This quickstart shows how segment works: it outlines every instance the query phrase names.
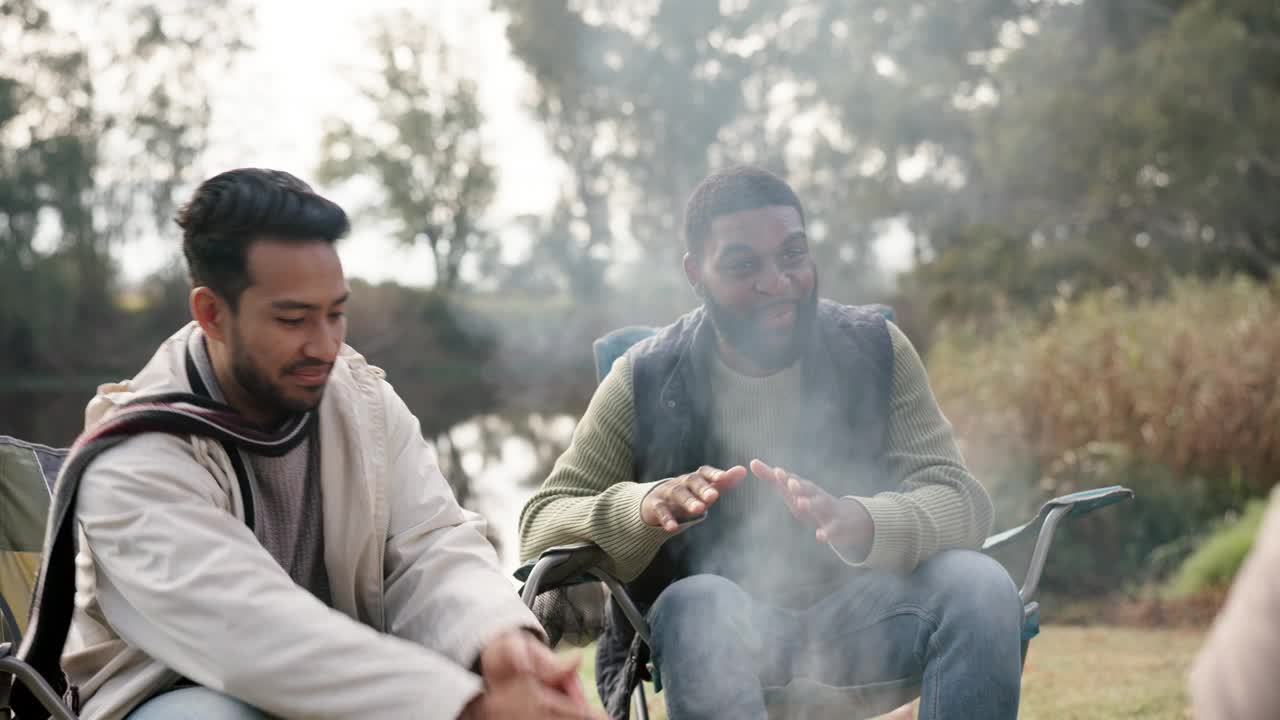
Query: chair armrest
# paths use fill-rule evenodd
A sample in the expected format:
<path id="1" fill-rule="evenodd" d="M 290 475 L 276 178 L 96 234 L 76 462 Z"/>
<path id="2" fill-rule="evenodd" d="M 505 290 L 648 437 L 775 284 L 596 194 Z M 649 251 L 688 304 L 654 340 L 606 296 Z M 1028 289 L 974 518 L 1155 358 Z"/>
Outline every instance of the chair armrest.
<path id="1" fill-rule="evenodd" d="M 1027 523 L 988 537 L 981 547 L 984 552 L 1018 541 L 1028 536 L 1042 524 L 1052 510 L 1059 507 L 1065 508 L 1071 517 L 1078 517 L 1103 507 L 1133 498 L 1134 494 L 1132 490 L 1119 486 L 1110 486 L 1070 494 L 1053 499 L 1045 503 L 1035 517 Z"/>
<path id="2" fill-rule="evenodd" d="M 537 559 L 522 566 L 515 572 L 515 578 L 526 581 L 521 591 L 522 602 L 532 609 L 534 601 L 540 593 L 557 588 L 598 580 L 607 586 L 613 598 L 638 635 L 648 644 L 650 638 L 648 625 L 643 615 L 630 597 L 621 581 L 602 568 L 606 557 L 602 548 L 594 544 L 585 543 L 551 548 L 543 552 Z"/>
<path id="3" fill-rule="evenodd" d="M 51 720 L 76 720 L 76 716 L 62 701 L 56 692 L 33 667 L 11 654 L 11 643 L 2 643 L 0 647 L 0 715 L 7 717 L 10 697 L 5 696 L 19 685 L 25 686 L 28 691 L 43 707 Z M 12 686 L 6 676 L 12 677 Z"/>
<path id="4" fill-rule="evenodd" d="M 1022 525 L 989 537 L 982 545 L 983 552 L 989 552 L 1027 537 L 1038 528 L 1037 539 L 1020 594 L 1024 603 L 1028 602 L 1036 591 L 1052 541 L 1053 535 L 1061 521 L 1067 517 L 1078 517 L 1106 506 L 1134 498 L 1133 490 L 1119 486 L 1110 486 L 1066 495 L 1047 501 L 1032 520 Z"/>
<path id="5" fill-rule="evenodd" d="M 602 565 L 606 555 L 599 546 L 589 543 L 551 547 L 543 552 L 539 557 L 524 564 L 514 572 L 514 577 L 525 583 L 521 593 L 523 598 L 528 593 L 530 598 L 542 592 L 560 587 L 593 581 L 587 573 L 588 569 Z"/>

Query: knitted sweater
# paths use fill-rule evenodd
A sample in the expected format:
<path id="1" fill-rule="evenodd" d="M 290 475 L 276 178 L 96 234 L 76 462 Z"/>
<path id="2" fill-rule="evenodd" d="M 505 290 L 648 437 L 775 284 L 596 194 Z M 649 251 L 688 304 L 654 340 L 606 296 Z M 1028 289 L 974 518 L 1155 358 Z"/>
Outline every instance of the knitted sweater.
<path id="1" fill-rule="evenodd" d="M 325 565 L 321 490 L 318 475 L 318 442 L 313 431 L 285 454 L 275 458 L 248 452 L 253 501 L 255 508 L 253 530 L 259 541 L 296 583 L 327 604 L 331 604 L 329 581 Z M 203 332 L 192 332 L 189 345 L 192 357 L 203 382 L 214 400 L 225 401 L 205 345 Z"/>
<path id="2" fill-rule="evenodd" d="M 886 462 L 898 491 L 857 498 L 874 521 L 873 543 L 865 559 L 848 565 L 908 571 L 939 550 L 957 547 L 976 548 L 990 531 L 994 514 L 988 495 L 966 468 L 949 424 L 934 399 L 922 361 L 904 333 L 889 323 L 894 354 Z M 634 402 L 630 363 L 623 355 L 598 388 L 567 449 L 540 490 L 526 504 L 520 520 L 522 558 L 531 558 L 552 546 L 587 541 L 601 545 L 608 555 L 612 571 L 625 581 L 638 576 L 669 536 L 662 528 L 647 525 L 640 517 L 640 503 L 655 483 L 634 483 L 631 439 Z M 788 432 L 801 408 L 798 365 L 765 378 L 744 378 L 717 360 L 711 362 L 712 410 L 708 432 L 707 463 L 722 468 L 746 463 L 754 457 L 787 467 Z M 711 512 L 751 513 L 781 522 L 795 523 L 773 488 L 751 476 L 713 505 Z"/>

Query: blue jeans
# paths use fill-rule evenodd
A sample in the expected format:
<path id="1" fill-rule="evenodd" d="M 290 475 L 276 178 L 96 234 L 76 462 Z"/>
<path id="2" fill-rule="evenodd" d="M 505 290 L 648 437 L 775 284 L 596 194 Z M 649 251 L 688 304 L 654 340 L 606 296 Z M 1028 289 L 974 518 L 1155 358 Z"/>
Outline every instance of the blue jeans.
<path id="1" fill-rule="evenodd" d="M 127 720 L 269 720 L 269 715 L 231 696 L 199 686 L 181 688 L 165 692 L 146 701 L 127 716 Z"/>
<path id="2" fill-rule="evenodd" d="M 1000 720 L 1016 718 L 1020 692 L 1022 605 L 1015 586 L 1003 567 L 987 556 L 971 551 L 953 550 L 939 553 L 908 575 L 865 571 L 806 610 L 787 610 L 755 601 L 733 582 L 716 575 L 695 575 L 675 582 L 662 592 L 649 613 L 653 658 L 662 677 L 669 718 L 767 718 L 763 687 L 780 687 L 799 677 L 834 686 L 850 686 L 922 676 L 920 719 L 977 718 Z"/>

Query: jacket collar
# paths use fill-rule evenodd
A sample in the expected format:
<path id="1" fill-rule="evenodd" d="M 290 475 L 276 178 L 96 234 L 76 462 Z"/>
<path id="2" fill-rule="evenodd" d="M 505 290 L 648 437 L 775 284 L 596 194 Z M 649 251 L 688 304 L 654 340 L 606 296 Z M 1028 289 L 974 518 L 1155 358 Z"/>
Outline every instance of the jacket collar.
<path id="1" fill-rule="evenodd" d="M 660 398 L 666 414 L 688 417 L 690 413 L 684 411 L 685 403 L 691 403 L 692 417 L 705 419 L 709 412 L 708 391 L 699 389 L 709 388 L 709 374 L 706 363 L 711 353 L 718 352 L 714 328 L 704 308 L 699 307 L 684 316 L 676 323 L 678 336 L 678 359 L 663 383 Z M 828 336 L 835 330 L 839 320 L 839 305 L 827 300 L 819 300 L 813 325 L 805 341 L 805 346 L 798 361 L 803 365 L 807 402 L 817 404 L 828 410 L 837 410 L 837 403 L 832 393 L 823 392 L 823 388 L 837 387 L 839 378 L 835 362 L 831 355 Z"/>
<path id="2" fill-rule="evenodd" d="M 379 374 L 356 351 L 344 345 L 336 360 L 320 406 L 314 413 L 319 424 L 320 469 L 325 539 L 325 561 L 330 575 L 333 607 L 380 629 L 384 624 L 381 570 L 389 511 L 386 493 L 386 415 Z M 199 326 L 192 321 L 165 340 L 144 368 L 133 379 L 102 385 L 86 410 L 86 428 L 92 427 L 112 416 L 124 404 L 146 395 L 194 391 L 187 370 L 187 346 Z"/>

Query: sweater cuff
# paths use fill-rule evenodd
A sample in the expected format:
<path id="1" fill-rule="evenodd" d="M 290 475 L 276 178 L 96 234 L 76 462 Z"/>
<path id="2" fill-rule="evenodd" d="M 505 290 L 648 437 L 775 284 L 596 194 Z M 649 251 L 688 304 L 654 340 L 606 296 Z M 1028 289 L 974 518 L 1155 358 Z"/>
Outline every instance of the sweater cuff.
<path id="1" fill-rule="evenodd" d="M 874 497 L 861 497 L 847 496 L 841 499 L 856 501 L 865 508 L 873 523 L 872 545 L 861 561 L 849 559 L 847 547 L 844 552 L 834 545 L 829 546 L 841 560 L 852 567 L 888 570 L 899 570 L 908 567 L 907 557 L 913 551 L 914 519 L 910 511 L 892 498 L 878 496 Z"/>
<path id="2" fill-rule="evenodd" d="M 679 533 L 688 528 L 703 522 L 707 517 L 710 510 L 708 507 L 702 513 L 695 517 L 687 520 L 677 522 L 677 531 L 674 533 L 668 533 L 664 530 L 664 534 L 668 536 Z M 666 479 L 640 484 L 641 487 L 647 488 L 641 497 L 640 502 L 637 506 L 637 514 L 639 517 L 640 511 L 640 505 L 645 497 L 659 485 L 675 478 L 668 478 Z"/>
<path id="3" fill-rule="evenodd" d="M 626 582 L 635 578 L 645 569 L 666 541 L 683 530 L 702 521 L 706 515 L 680 523 L 676 533 L 669 533 L 663 527 L 650 525 L 642 520 L 641 505 L 648 493 L 664 480 L 646 483 L 618 483 L 609 489 L 613 495 L 607 505 L 608 509 L 601 532 L 596 533 L 597 542 L 614 562 L 614 572 L 621 581 Z"/>

